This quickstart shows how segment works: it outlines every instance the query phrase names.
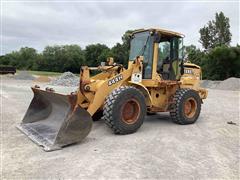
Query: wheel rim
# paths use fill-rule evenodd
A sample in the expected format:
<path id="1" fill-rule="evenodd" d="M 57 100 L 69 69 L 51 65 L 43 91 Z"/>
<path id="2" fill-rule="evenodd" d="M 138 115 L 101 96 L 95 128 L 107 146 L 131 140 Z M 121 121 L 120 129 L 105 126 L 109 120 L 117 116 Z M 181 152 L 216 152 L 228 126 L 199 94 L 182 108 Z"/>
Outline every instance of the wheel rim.
<path id="1" fill-rule="evenodd" d="M 134 124 L 138 119 L 140 112 L 140 106 L 139 102 L 134 99 L 129 99 L 128 101 L 123 104 L 122 109 L 122 121 L 126 123 L 127 124 Z"/>
<path id="2" fill-rule="evenodd" d="M 197 103 L 195 99 L 193 98 L 189 98 L 185 101 L 184 106 L 184 113 L 187 118 L 192 118 L 196 113 L 197 107 Z"/>

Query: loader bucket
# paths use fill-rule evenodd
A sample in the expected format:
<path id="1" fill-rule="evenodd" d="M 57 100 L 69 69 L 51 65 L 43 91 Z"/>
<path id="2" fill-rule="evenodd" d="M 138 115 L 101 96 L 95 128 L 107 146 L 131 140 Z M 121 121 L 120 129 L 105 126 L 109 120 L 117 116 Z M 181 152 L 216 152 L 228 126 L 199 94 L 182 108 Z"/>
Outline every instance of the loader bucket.
<path id="1" fill-rule="evenodd" d="M 92 124 L 92 119 L 90 114 L 84 109 L 76 105 L 77 95 L 66 95 L 58 94 L 53 92 L 41 90 L 36 88 L 32 88 L 34 96 L 26 113 L 21 123 L 18 127 L 21 131 L 27 135 L 28 137 L 39 145 L 42 146 L 45 151 L 51 151 L 55 150 L 60 149 L 65 146 L 78 142 L 85 138 L 91 130 Z"/>

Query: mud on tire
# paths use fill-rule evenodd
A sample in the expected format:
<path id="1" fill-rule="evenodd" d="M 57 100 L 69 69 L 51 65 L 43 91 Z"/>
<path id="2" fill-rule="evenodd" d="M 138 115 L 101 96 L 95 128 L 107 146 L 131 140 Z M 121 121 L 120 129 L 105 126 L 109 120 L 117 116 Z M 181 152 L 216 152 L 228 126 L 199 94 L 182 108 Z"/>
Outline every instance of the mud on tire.
<path id="1" fill-rule="evenodd" d="M 112 92 L 106 99 L 104 104 L 103 113 L 103 118 L 106 124 L 112 129 L 115 134 L 128 134 L 136 132 L 141 126 L 144 120 L 146 113 L 146 107 L 144 95 L 141 92 L 141 91 L 131 86 L 122 86 L 118 88 L 112 91 Z"/>
<path id="2" fill-rule="evenodd" d="M 197 91 L 190 89 L 181 89 L 177 90 L 173 100 L 174 102 L 170 111 L 170 115 L 172 119 L 172 121 L 178 124 L 184 125 L 193 123 L 198 119 L 201 109 L 201 100 Z"/>

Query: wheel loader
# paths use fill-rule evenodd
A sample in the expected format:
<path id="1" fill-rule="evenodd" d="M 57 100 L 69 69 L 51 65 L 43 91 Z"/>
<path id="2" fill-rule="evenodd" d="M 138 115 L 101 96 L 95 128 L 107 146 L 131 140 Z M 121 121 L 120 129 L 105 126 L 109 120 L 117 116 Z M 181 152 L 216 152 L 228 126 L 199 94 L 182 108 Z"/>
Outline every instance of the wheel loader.
<path id="1" fill-rule="evenodd" d="M 37 85 L 32 88 L 34 96 L 26 113 L 21 123 L 18 128 L 46 151 L 52 151 L 78 142 L 84 139 L 90 132 L 92 127 L 93 121 L 97 117 L 103 119 L 108 127 L 112 129 L 113 133 L 122 135 L 129 134 L 136 132 L 141 126 L 147 113 L 165 112 L 169 112 L 173 122 L 181 125 L 192 124 L 198 119 L 203 101 L 207 96 L 207 91 L 199 86 L 201 78 L 201 67 L 190 63 L 184 63 L 183 52 L 183 34 L 167 30 L 150 28 L 152 29 L 142 29 L 135 31 L 131 34 L 129 60 L 127 69 L 122 64 L 118 64 L 111 58 L 97 67 L 92 67 L 82 66 L 80 69 L 80 78 L 79 87 L 76 92 L 66 95 L 60 94 L 56 92 L 51 88 L 42 89 Z M 90 76 L 92 71 L 98 71 L 94 76 Z"/>

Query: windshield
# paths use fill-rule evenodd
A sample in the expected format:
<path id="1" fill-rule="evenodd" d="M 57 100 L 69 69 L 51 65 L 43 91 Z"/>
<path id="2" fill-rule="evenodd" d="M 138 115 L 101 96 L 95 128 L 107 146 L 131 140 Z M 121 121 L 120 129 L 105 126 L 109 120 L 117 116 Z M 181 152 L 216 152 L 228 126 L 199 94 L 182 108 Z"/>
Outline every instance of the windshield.
<path id="1" fill-rule="evenodd" d="M 130 52 L 129 59 L 132 60 L 136 60 L 134 59 L 138 56 L 144 55 L 144 51 L 146 51 L 146 47 L 148 43 L 149 39 L 149 32 L 147 31 L 145 32 L 143 32 L 134 34 L 134 35 L 131 41 L 130 46 Z"/>
<path id="2" fill-rule="evenodd" d="M 145 31 L 145 32 L 136 33 L 131 40 L 130 47 L 130 51 L 129 60 L 135 60 L 137 56 L 142 56 L 144 57 L 143 64 L 143 78 L 148 79 L 150 79 L 152 75 L 152 68 L 153 50 L 153 36 L 151 36 L 149 31 Z"/>

